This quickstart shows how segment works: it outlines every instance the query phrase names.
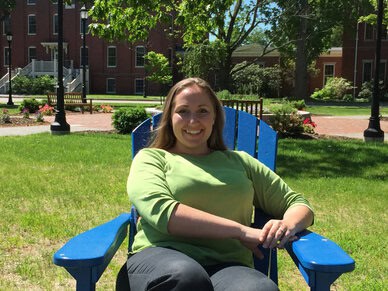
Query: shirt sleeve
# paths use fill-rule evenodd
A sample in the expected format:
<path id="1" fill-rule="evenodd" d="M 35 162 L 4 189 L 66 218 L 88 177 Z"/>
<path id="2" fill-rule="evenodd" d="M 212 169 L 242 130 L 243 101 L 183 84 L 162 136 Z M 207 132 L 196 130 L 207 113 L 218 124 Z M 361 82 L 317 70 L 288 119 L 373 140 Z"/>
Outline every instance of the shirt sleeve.
<path id="1" fill-rule="evenodd" d="M 166 169 L 166 161 L 164 156 L 161 151 L 149 149 L 142 149 L 135 157 L 131 165 L 129 176 L 127 182 L 127 191 L 131 202 L 136 208 L 142 220 L 144 219 L 146 223 L 163 233 L 168 233 L 167 227 L 169 219 L 174 208 L 178 201 L 173 197 L 166 181 L 166 177 L 165 173 Z"/>
<path id="2" fill-rule="evenodd" d="M 297 205 L 304 205 L 313 211 L 313 210 L 308 201 L 304 198 L 302 194 L 294 191 L 275 173 L 256 159 L 243 152 L 243 158 L 247 164 L 247 173 L 253 184 L 254 190 L 254 198 L 253 202 L 254 206 L 260 208 L 266 213 L 278 219 L 281 219 L 286 211 L 290 208 Z"/>

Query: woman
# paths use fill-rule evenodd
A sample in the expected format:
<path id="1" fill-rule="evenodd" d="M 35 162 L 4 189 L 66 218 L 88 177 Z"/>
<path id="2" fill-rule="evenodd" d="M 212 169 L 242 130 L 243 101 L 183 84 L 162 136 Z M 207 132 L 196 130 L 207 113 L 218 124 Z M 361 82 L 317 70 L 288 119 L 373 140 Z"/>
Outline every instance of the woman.
<path id="1" fill-rule="evenodd" d="M 224 123 L 223 109 L 215 94 L 206 82 L 198 78 L 190 78 L 177 83 L 170 91 L 166 99 L 163 115 L 155 137 L 149 148 L 140 150 L 132 162 L 127 188 L 131 202 L 135 205 L 141 217 L 138 223 L 138 231 L 133 246 L 133 253 L 126 262 L 131 290 L 277 290 L 277 286 L 263 274 L 253 268 L 252 253 L 259 258 L 263 257 L 257 246 L 261 245 L 265 248 L 283 247 L 286 242 L 295 240 L 295 234 L 311 225 L 313 220 L 313 213 L 307 201 L 299 194 L 294 192 L 274 173 L 247 153 L 227 150 L 222 139 L 222 131 Z M 251 228 L 252 204 L 279 219 L 269 221 L 262 229 Z"/>

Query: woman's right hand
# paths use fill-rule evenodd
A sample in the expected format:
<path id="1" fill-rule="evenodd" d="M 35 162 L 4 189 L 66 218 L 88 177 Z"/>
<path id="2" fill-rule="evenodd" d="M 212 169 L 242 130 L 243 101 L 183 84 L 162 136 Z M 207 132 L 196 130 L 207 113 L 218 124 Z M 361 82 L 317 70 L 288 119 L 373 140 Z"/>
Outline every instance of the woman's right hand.
<path id="1" fill-rule="evenodd" d="M 254 255 L 259 259 L 263 259 L 265 257 L 264 256 L 257 246 L 261 245 L 264 241 L 264 235 L 262 230 L 260 229 L 259 229 L 246 226 L 242 228 L 240 239 L 241 244 L 250 250 L 251 250 Z"/>

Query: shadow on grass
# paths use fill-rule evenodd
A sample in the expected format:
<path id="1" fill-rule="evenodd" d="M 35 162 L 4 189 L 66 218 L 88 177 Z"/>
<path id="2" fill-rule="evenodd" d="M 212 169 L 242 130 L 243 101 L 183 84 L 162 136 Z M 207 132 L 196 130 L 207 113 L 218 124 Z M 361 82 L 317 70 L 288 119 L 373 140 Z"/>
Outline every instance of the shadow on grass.
<path id="1" fill-rule="evenodd" d="M 283 139 L 279 141 L 278 162 L 278 166 L 277 171 L 280 176 L 285 175 L 291 177 L 304 177 L 309 178 L 326 177 L 330 178 L 343 177 L 365 178 L 370 179 L 386 180 L 388 175 L 388 169 L 387 165 L 388 157 L 388 144 L 376 144 L 366 143 L 362 141 L 332 140 L 309 140 Z"/>

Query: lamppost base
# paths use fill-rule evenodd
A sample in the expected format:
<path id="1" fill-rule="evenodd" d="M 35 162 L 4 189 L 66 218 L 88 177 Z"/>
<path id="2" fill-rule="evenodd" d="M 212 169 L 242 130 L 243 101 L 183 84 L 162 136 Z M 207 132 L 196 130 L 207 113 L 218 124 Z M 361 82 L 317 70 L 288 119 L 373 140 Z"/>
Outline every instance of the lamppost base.
<path id="1" fill-rule="evenodd" d="M 51 124 L 50 129 L 52 134 L 61 135 L 70 133 L 70 125 L 66 122 L 66 118 L 64 113 L 59 111 L 56 115 L 55 118 L 54 122 Z"/>
<path id="2" fill-rule="evenodd" d="M 364 141 L 367 142 L 384 142 L 384 132 L 380 129 L 373 128 L 369 128 L 364 131 Z"/>
<path id="3" fill-rule="evenodd" d="M 60 135 L 69 134 L 70 132 L 70 125 L 66 123 L 67 124 L 61 124 L 57 122 L 53 122 L 50 127 L 51 133 L 51 134 L 56 135 Z"/>

